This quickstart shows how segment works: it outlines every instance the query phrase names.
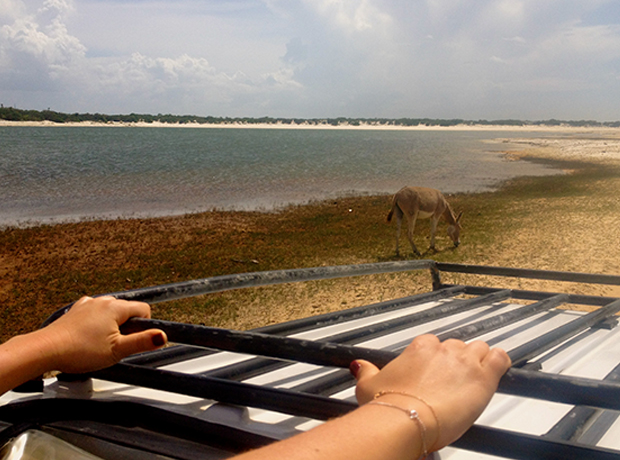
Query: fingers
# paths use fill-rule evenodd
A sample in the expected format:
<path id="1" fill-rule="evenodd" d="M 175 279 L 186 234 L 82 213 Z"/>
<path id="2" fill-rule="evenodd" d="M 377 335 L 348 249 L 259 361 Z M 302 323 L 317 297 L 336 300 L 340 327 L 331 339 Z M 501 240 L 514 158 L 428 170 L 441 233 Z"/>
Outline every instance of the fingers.
<path id="1" fill-rule="evenodd" d="M 112 296 L 108 296 L 92 297 L 84 296 L 77 301 L 71 308 L 72 314 L 79 310 L 89 309 L 83 313 L 96 315 L 101 314 L 101 310 L 110 310 L 112 314 L 119 325 L 122 324 L 132 317 L 150 318 L 150 306 L 144 302 L 136 301 L 129 301 L 116 298 Z"/>
<path id="2" fill-rule="evenodd" d="M 378 392 L 390 392 L 402 395 L 412 395 L 425 403 L 416 403 L 414 408 L 421 411 L 426 423 L 441 425 L 441 431 L 433 445 L 433 449 L 448 445 L 460 436 L 478 417 L 489 402 L 501 377 L 510 366 L 510 359 L 504 350 L 498 349 L 491 349 L 487 343 L 480 341 L 468 343 L 458 340 L 447 340 L 442 342 L 434 335 L 423 335 L 414 339 L 406 349 L 380 371 L 371 363 L 361 360 L 354 361 L 350 367 L 352 374 L 357 378 L 356 395 L 358 402 L 362 405 L 371 401 Z M 400 398 L 396 403 L 412 405 L 411 401 Z"/>
<path id="3" fill-rule="evenodd" d="M 504 374 L 510 367 L 511 363 L 510 357 L 502 348 L 495 348 L 491 349 L 487 343 L 482 341 L 475 341 L 468 344 L 464 344 L 464 346 L 471 355 L 473 357 L 479 360 L 482 366 L 489 369 L 493 372 Z"/>
<path id="4" fill-rule="evenodd" d="M 474 354 L 482 359 L 486 356 L 490 349 L 489 345 L 485 342 L 481 341 L 473 341 L 465 346 Z"/>
<path id="5" fill-rule="evenodd" d="M 154 350 L 163 346 L 167 343 L 167 338 L 166 333 L 158 329 L 150 329 L 148 330 L 124 335 L 118 333 L 114 350 L 114 354 L 117 360 L 136 353 Z M 118 328 L 132 317 L 150 318 L 150 306 L 144 302 L 120 300 L 110 296 L 103 296 L 97 299 L 106 304 L 105 306 L 110 309 L 114 317 Z"/>
<path id="6" fill-rule="evenodd" d="M 502 348 L 495 348 L 491 349 L 487 343 L 482 341 L 474 341 L 467 344 L 459 340 L 449 339 L 442 343 L 447 347 L 453 347 L 456 349 L 460 349 L 465 353 L 469 354 L 473 359 L 477 359 L 485 367 L 490 367 L 491 369 L 504 372 L 509 369 L 511 365 L 511 361 L 507 353 Z"/>
<path id="7" fill-rule="evenodd" d="M 353 376 L 359 381 L 367 379 L 377 374 L 379 370 L 376 366 L 369 362 L 361 359 L 353 361 L 350 365 L 350 371 Z"/>
<path id="8" fill-rule="evenodd" d="M 510 357 L 503 349 L 495 348 L 491 349 L 482 362 L 483 366 L 485 366 L 502 375 L 509 370 L 512 364 Z"/>
<path id="9" fill-rule="evenodd" d="M 441 343 L 438 338 L 434 335 L 430 334 L 425 334 L 416 337 L 410 344 L 405 351 L 411 351 L 416 352 L 430 350 L 435 350 Z"/>
<path id="10" fill-rule="evenodd" d="M 364 360 L 355 360 L 350 365 L 350 373 L 357 379 L 356 394 L 356 398 L 360 404 L 364 404 L 372 399 L 374 394 L 373 391 L 368 384 L 380 371 L 376 366 L 369 362 Z"/>
<path id="11" fill-rule="evenodd" d="M 110 296 L 100 297 L 110 302 L 110 307 L 115 308 L 116 319 L 119 325 L 121 325 L 126 322 L 129 318 L 136 317 L 149 319 L 151 317 L 150 310 L 150 306 L 144 302 L 120 300 Z"/>
<path id="12" fill-rule="evenodd" d="M 115 350 L 117 361 L 127 356 L 138 353 L 157 349 L 163 347 L 167 342 L 167 337 L 164 331 L 156 329 L 150 329 L 148 330 L 127 335 L 121 335 L 118 339 Z"/>

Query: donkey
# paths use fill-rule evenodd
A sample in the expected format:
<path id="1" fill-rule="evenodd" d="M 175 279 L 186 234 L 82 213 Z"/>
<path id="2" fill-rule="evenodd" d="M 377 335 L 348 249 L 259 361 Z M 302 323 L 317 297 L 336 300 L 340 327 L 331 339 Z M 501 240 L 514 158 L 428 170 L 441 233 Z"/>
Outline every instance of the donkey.
<path id="1" fill-rule="evenodd" d="M 413 236 L 417 218 L 424 219 L 431 218 L 430 250 L 435 250 L 435 236 L 438 222 L 441 217 L 449 224 L 447 231 L 455 246 L 458 247 L 460 243 L 460 220 L 462 216 L 462 212 L 456 217 L 447 201 L 439 190 L 422 187 L 404 187 L 394 195 L 392 207 L 387 216 L 387 221 L 390 222 L 393 214 L 396 214 L 397 221 L 396 236 L 396 255 L 399 256 L 399 239 L 403 214 L 408 218 L 408 238 L 414 253 L 419 256 L 421 255 L 414 242 Z"/>

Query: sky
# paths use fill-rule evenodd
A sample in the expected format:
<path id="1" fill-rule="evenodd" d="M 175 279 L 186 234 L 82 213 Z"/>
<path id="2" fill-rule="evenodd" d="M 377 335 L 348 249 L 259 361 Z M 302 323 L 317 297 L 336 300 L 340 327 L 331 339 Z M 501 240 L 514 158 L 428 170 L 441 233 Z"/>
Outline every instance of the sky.
<path id="1" fill-rule="evenodd" d="M 616 0 L 135 0 L 0 0 L 0 104 L 25 109 L 116 114 L 134 113 L 244 117 L 276 117 L 435 118 L 544 120 L 548 119 L 620 121 L 620 3 Z"/>

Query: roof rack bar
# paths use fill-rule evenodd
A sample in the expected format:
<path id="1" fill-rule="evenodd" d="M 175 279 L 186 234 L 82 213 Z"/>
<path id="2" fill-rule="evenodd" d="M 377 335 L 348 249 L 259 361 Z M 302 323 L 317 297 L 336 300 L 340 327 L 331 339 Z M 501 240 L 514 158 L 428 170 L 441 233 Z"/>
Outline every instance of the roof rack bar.
<path id="1" fill-rule="evenodd" d="M 372 304 L 358 307 L 349 310 L 332 312 L 312 317 L 307 317 L 249 330 L 253 332 L 275 335 L 289 335 L 316 328 L 340 323 L 413 306 L 423 303 L 446 298 L 457 295 L 465 290 L 463 286 L 454 286 L 449 288 L 424 293 Z M 173 362 L 182 356 L 188 359 L 199 356 L 206 356 L 215 352 L 204 348 L 193 348 L 189 346 L 179 345 L 151 352 L 128 357 L 126 361 L 134 364 L 151 365 L 156 367 Z M 236 374 L 245 372 L 237 369 Z"/>
<path id="2" fill-rule="evenodd" d="M 256 358 L 219 369 L 212 372 L 207 372 L 201 375 L 222 378 L 231 378 L 239 380 L 249 378 L 259 373 L 277 369 L 289 365 L 289 363 L 261 358 Z M 351 376 L 348 371 L 338 371 L 291 388 L 292 389 L 309 393 L 329 395 L 340 391 L 353 385 L 355 381 Z M 484 298 L 470 299 L 463 301 L 471 308 L 483 304 L 488 304 L 506 298 L 510 296 L 510 290 L 505 291 L 498 291 Z M 360 340 L 354 337 L 355 341 L 343 340 L 349 338 L 346 334 L 341 337 L 336 336 L 328 337 L 320 340 L 325 341 L 350 344 L 358 342 Z M 405 319 L 403 324 L 409 324 L 408 328 L 412 323 L 404 317 Z M 388 333 L 392 332 L 390 329 L 383 332 Z M 417 313 L 410 316 L 413 317 L 421 313 Z"/>
<path id="3" fill-rule="evenodd" d="M 620 285 L 620 276 L 614 275 L 596 274 L 541 270 L 524 269 L 492 266 L 486 266 L 437 262 L 436 267 L 439 271 L 472 274 L 499 276 L 558 281 L 576 282 L 594 284 Z"/>
<path id="4" fill-rule="evenodd" d="M 300 392 L 323 395 L 328 396 L 343 390 L 350 388 L 355 385 L 355 379 L 348 370 L 339 369 L 329 374 L 295 386 L 289 389 Z"/>
<path id="5" fill-rule="evenodd" d="M 604 306 L 611 302 L 618 299 L 618 297 L 612 297 L 588 295 L 576 294 L 567 294 L 568 298 L 567 303 L 578 304 L 593 306 Z M 562 293 L 557 292 L 539 291 L 512 289 L 512 293 L 511 297 L 515 299 L 539 301 Z M 458 285 L 444 284 L 441 288 L 446 288 L 454 286 L 462 286 L 465 290 L 465 294 L 474 295 L 481 295 L 499 290 L 498 288 L 466 285 Z"/>
<path id="6" fill-rule="evenodd" d="M 358 307 L 343 311 L 337 311 L 311 317 L 302 318 L 285 322 L 253 329 L 249 331 L 274 335 L 289 335 L 316 328 L 340 323 L 413 306 L 423 303 L 448 298 L 463 292 L 465 287 L 459 286 L 452 287 Z M 182 356 L 186 359 L 190 359 L 194 357 L 210 355 L 216 351 L 203 348 L 193 348 L 189 346 L 178 345 L 152 352 L 140 354 L 127 358 L 126 361 L 134 364 L 151 365 L 156 367 L 174 362 Z M 259 366 L 245 362 L 221 368 L 225 372 L 220 375 L 230 378 L 237 376 L 241 378 L 248 378 L 260 370 Z M 225 369 L 230 369 L 231 374 L 227 375 Z M 233 370 L 231 366 L 237 366 Z M 214 376 L 218 376 L 219 370 Z"/>
<path id="7" fill-rule="evenodd" d="M 440 305 L 409 315 L 379 324 L 367 327 L 362 331 L 357 330 L 337 335 L 318 341 L 311 341 L 271 335 L 253 332 L 245 332 L 158 320 L 138 318 L 132 318 L 123 325 L 123 332 L 134 332 L 154 328 L 163 329 L 167 334 L 171 342 L 188 344 L 242 353 L 256 354 L 269 356 L 269 347 L 282 347 L 282 349 L 290 349 L 290 354 L 287 358 L 281 355 L 278 357 L 286 359 L 298 359 L 300 350 L 306 358 L 309 352 L 309 347 L 322 349 L 331 347 L 341 343 L 352 343 L 374 337 L 387 331 L 392 332 L 406 327 L 410 327 L 494 302 L 510 297 L 510 290 L 500 290 L 486 296 L 473 299 L 468 299 L 448 305 Z M 336 350 L 325 350 L 335 354 Z M 352 351 L 346 348 L 345 354 Z M 322 357 L 319 364 L 325 363 Z M 324 342 L 329 340 L 329 346 Z"/>
<path id="8" fill-rule="evenodd" d="M 500 393 L 575 405 L 591 406 L 605 409 L 620 410 L 620 384 L 606 381 L 547 373 L 536 371 L 511 368 L 502 378 L 498 389 Z"/>
<path id="9" fill-rule="evenodd" d="M 620 452 L 614 450 L 564 441 L 547 439 L 542 437 L 492 428 L 474 425 L 460 438 L 451 445 L 452 447 L 474 451 L 487 454 L 520 460 L 542 459 L 549 460 L 563 460 L 576 458 L 594 460 L 620 460 Z"/>
<path id="10" fill-rule="evenodd" d="M 405 297 L 362 306 L 349 309 L 342 311 L 337 311 L 315 316 L 303 318 L 253 329 L 252 331 L 268 334 L 277 335 L 289 335 L 316 328 L 367 317 L 378 314 L 397 310 L 436 300 L 439 300 L 454 296 L 464 292 L 465 288 L 457 285 L 446 288 Z"/>
<path id="11" fill-rule="evenodd" d="M 490 318 L 466 325 L 438 335 L 441 342 L 448 339 L 457 339 L 465 341 L 472 338 L 492 331 L 532 316 L 540 312 L 554 308 L 568 300 L 567 294 L 560 294 L 543 300 L 502 314 L 496 315 Z"/>
<path id="12" fill-rule="evenodd" d="M 354 330 L 338 335 L 323 338 L 318 341 L 324 342 L 341 343 L 350 345 L 378 336 L 383 335 L 452 314 L 510 297 L 510 290 L 496 290 L 482 297 L 460 301 L 446 310 L 445 304 L 433 308 L 439 309 L 431 311 L 430 316 L 423 311 L 382 323 L 381 327 L 373 327 L 372 329 Z M 260 373 L 274 370 L 290 365 L 288 363 L 261 358 L 254 358 L 206 372 L 201 375 L 239 380 L 250 378 Z M 173 331 L 175 323 L 162 322 L 157 324 L 153 320 L 133 319 L 122 329 L 126 332 L 141 330 L 156 327 L 166 330 L 171 341 L 179 343 L 199 345 L 205 347 L 222 348 L 216 341 L 211 342 L 205 339 L 210 333 L 209 328 L 202 326 L 196 326 L 204 329 L 205 335 L 198 334 L 203 340 L 199 342 L 194 342 L 185 337 L 183 331 Z M 399 299 L 399 308 L 411 307 L 421 303 L 445 298 L 463 291 L 462 287 L 456 286 L 451 288 L 431 292 L 432 296 L 423 295 Z M 128 358 L 127 362 L 137 364 L 145 364 L 138 358 Z M 347 320 L 348 318 L 332 317 L 333 323 Z M 262 328 L 252 330 L 250 333 L 266 330 Z M 257 350 L 251 349 L 247 353 L 255 354 Z M 182 325 L 184 331 L 192 325 Z M 225 348 L 230 351 L 242 351 L 238 349 Z M 386 303 L 382 302 L 378 306 L 384 308 Z M 298 330 L 293 327 L 293 333 Z M 205 354 L 212 353 L 205 350 Z M 416 301 L 408 303 L 411 299 Z"/>
<path id="13" fill-rule="evenodd" d="M 90 373 L 89 376 L 99 379 L 177 393 L 232 404 L 276 411 L 290 415 L 306 417 L 322 420 L 327 420 L 333 417 L 342 415 L 356 408 L 357 404 L 333 398 L 297 392 L 281 388 L 272 388 L 240 382 L 197 375 L 120 363 L 111 367 Z"/>
<path id="14" fill-rule="evenodd" d="M 518 366 L 526 363 L 529 359 L 542 353 L 552 348 L 567 339 L 590 327 L 596 323 L 620 311 L 620 299 L 617 299 L 606 306 L 583 316 L 536 338 L 508 352 L 514 366 Z"/>
<path id="15" fill-rule="evenodd" d="M 238 380 L 247 379 L 262 373 L 276 370 L 291 364 L 278 360 L 262 358 L 253 358 L 244 361 L 201 373 L 201 375 Z M 374 310 L 374 314 L 381 312 L 391 311 L 398 308 L 391 308 L 396 306 L 400 309 L 414 306 L 418 304 L 444 298 L 462 292 L 464 288 L 457 287 L 431 292 L 432 295 L 422 294 L 399 299 L 394 302 L 383 302 L 365 307 L 358 307 Z M 156 367 L 165 364 L 169 361 L 166 355 L 163 355 L 160 363 L 157 357 L 150 358 L 151 354 L 159 354 L 156 352 L 127 358 L 125 362 L 136 364 L 149 365 Z M 346 315 L 334 315 L 330 318 L 321 320 L 319 324 L 323 326 L 342 322 L 351 319 Z M 215 350 L 201 348 L 202 354 L 189 350 L 195 356 L 204 356 L 214 353 Z M 250 332 L 262 332 L 270 327 L 250 330 Z M 328 336 L 320 341 L 337 342 Z M 300 332 L 295 324 L 290 332 Z M 361 312 L 354 319 L 366 316 L 365 312 Z M 306 329 L 305 325 L 302 325 L 302 330 Z M 149 326 L 141 326 L 146 329 Z"/>
<path id="16" fill-rule="evenodd" d="M 571 440 L 575 440 L 580 437 L 587 423 L 589 423 L 598 412 L 599 416 L 603 411 L 591 407 L 583 406 L 576 406 L 548 431 L 544 436 L 550 439 Z M 603 381 L 610 382 L 618 382 L 620 379 L 620 363 L 610 372 L 606 375 Z M 601 431 L 604 433 L 610 428 L 606 425 L 606 429 Z M 592 426 L 586 431 L 591 431 Z M 617 413 L 613 414 L 617 417 Z"/>
<path id="17" fill-rule="evenodd" d="M 280 389 L 274 389 L 225 380 L 209 378 L 123 364 L 118 364 L 110 368 L 95 372 L 92 376 L 117 382 L 169 391 L 168 387 L 173 387 L 177 392 L 231 404 L 247 406 L 276 411 L 296 416 L 308 417 L 323 420 L 346 414 L 357 407 L 356 403 Z M 582 446 L 578 444 L 545 439 L 475 425 L 459 440 L 453 444 L 454 447 L 481 452 L 501 455 L 517 459 L 546 458 L 560 459 L 569 458 L 588 458 L 605 460 L 610 459 L 619 460 L 620 456 L 617 452 L 599 448 Z M 515 442 L 520 440 L 529 444 L 527 449 L 514 449 Z M 520 374 L 533 372 L 516 370 Z M 616 404 L 620 403 L 616 395 Z"/>
<path id="18" fill-rule="evenodd" d="M 140 300 L 153 303 L 236 289 L 287 283 L 331 279 L 345 277 L 390 273 L 428 269 L 435 265 L 435 261 L 422 259 L 402 261 L 306 268 L 243 273 L 218 276 L 207 278 L 125 291 L 109 294 L 119 298 L 130 300 Z"/>
<path id="19" fill-rule="evenodd" d="M 435 266 L 434 260 L 421 259 L 402 261 L 347 265 L 278 270 L 224 275 L 194 280 L 103 294 L 121 299 L 147 302 L 151 304 L 236 289 L 289 283 L 332 279 L 346 277 L 410 271 L 429 269 Z M 74 303 L 70 303 L 55 312 L 43 322 L 42 327 L 46 326 L 67 312 Z"/>
<path id="20" fill-rule="evenodd" d="M 133 318 L 123 326 L 123 332 L 128 332 L 155 328 L 164 329 L 172 342 L 220 349 L 234 352 L 263 355 L 255 344 L 270 341 L 272 346 L 286 346 L 286 338 L 275 340 L 278 336 L 273 336 L 251 332 L 243 332 L 163 321 Z M 321 339 L 311 343 L 353 344 L 455 314 L 508 298 L 511 290 L 501 290 L 477 298 L 465 300 L 448 305 L 439 305 L 423 311 L 391 320 L 375 325 L 368 326 Z M 266 369 L 273 370 L 284 366 L 288 363 L 275 363 L 271 360 L 257 358 L 223 367 L 203 374 L 220 378 L 246 379 Z M 288 347 L 293 353 L 289 359 L 299 359 L 299 351 L 307 352 L 307 348 L 294 348 L 302 342 L 292 341 L 293 345 Z M 356 357 L 352 356 L 346 366 Z"/>
<path id="21" fill-rule="evenodd" d="M 325 339 L 335 343 L 343 343 L 352 344 L 367 340 L 401 330 L 406 329 L 470 310 L 504 300 L 511 296 L 511 290 L 497 290 L 497 291 L 475 298 L 460 300 L 456 302 L 448 304 L 441 304 L 422 311 L 390 320 L 345 332 Z"/>
<path id="22" fill-rule="evenodd" d="M 244 405 L 270 410 L 275 410 L 291 414 L 322 419 L 340 415 L 351 409 L 351 404 L 339 400 L 282 389 L 267 388 L 240 382 L 149 368 L 121 363 L 108 368 L 88 374 L 95 378 L 178 393 L 235 404 Z M 501 379 L 499 389 L 501 393 L 576 405 L 583 405 L 615 410 L 620 410 L 620 385 L 616 383 L 516 369 L 512 369 Z M 299 412 L 291 412 L 293 406 L 299 406 Z M 304 408 L 309 405 L 323 407 Z M 286 404 L 294 405 L 287 409 Z"/>
<path id="23" fill-rule="evenodd" d="M 384 365 L 395 356 L 389 351 L 377 350 L 330 342 L 308 340 L 249 332 L 239 331 L 149 319 L 133 318 L 125 323 L 129 326 L 122 330 L 131 332 L 153 328 L 158 328 L 165 331 L 171 342 L 182 343 L 233 352 L 270 357 L 292 361 L 337 367 L 348 367 L 351 361 L 355 359 L 365 359 L 369 358 L 380 361 Z"/>
<path id="24" fill-rule="evenodd" d="M 577 405 L 585 405 L 616 410 L 620 410 L 620 384 L 603 382 L 599 380 L 549 374 L 512 368 L 500 381 L 499 392 Z M 231 333 L 234 340 L 239 340 L 243 345 L 244 352 L 299 362 L 345 368 L 355 359 L 366 359 L 381 368 L 399 354 L 395 352 L 370 349 L 361 347 L 317 342 L 242 332 L 219 330 L 225 333 Z M 170 391 L 176 391 L 172 386 Z M 620 299 L 616 303 L 620 304 Z"/>

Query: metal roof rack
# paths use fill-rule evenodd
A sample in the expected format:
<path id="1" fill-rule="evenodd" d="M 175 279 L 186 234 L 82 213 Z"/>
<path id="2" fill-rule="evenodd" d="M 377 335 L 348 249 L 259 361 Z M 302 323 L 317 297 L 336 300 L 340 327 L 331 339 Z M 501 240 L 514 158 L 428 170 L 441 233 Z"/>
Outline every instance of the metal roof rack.
<path id="1" fill-rule="evenodd" d="M 131 319 L 123 328 L 128 331 L 160 327 L 177 346 L 132 357 L 112 367 L 88 375 L 105 388 L 96 397 L 79 391 L 84 376 L 59 375 L 54 396 L 21 398 L 0 407 L 0 420 L 7 424 L 0 437 L 29 425 L 44 426 L 55 432 L 81 432 L 70 420 L 89 420 L 97 425 L 98 436 L 108 442 L 139 443 L 140 448 L 175 458 L 221 458 L 295 434 L 302 426 L 341 415 L 357 407 L 351 392 L 354 382 L 347 369 L 353 359 L 365 358 L 381 367 L 395 357 L 417 334 L 431 332 L 441 338 L 480 339 L 506 348 L 514 365 L 500 382 L 499 393 L 477 424 L 449 448 L 438 453 L 441 458 L 469 458 L 467 452 L 482 453 L 500 458 L 529 459 L 560 459 L 571 458 L 620 459 L 620 438 L 615 442 L 615 433 L 620 433 L 620 383 L 620 338 L 615 315 L 620 311 L 620 298 L 442 283 L 444 272 L 620 286 L 619 276 L 441 263 L 425 260 L 260 272 L 223 276 L 115 293 L 116 297 L 154 303 L 246 287 L 384 273 L 430 270 L 433 285 L 430 292 L 269 326 L 245 332 L 155 320 Z M 130 432 L 115 438 L 103 424 L 115 425 L 114 411 L 131 408 Z M 517 429 L 515 419 L 522 417 L 521 404 L 532 404 L 531 418 L 541 418 L 547 411 L 554 414 L 543 428 L 532 428 L 533 421 L 524 419 Z M 137 426 L 149 434 L 149 442 L 128 441 Z M 594 307 L 588 314 L 559 308 L 568 303 Z M 183 395 L 195 404 L 169 403 L 163 394 Z M 595 361 L 603 349 L 608 356 L 598 366 Z M 157 390 L 131 397 L 133 389 Z M 204 447 L 192 450 L 184 443 L 198 443 Z M 70 305 L 50 317 L 49 322 L 64 313 Z M 597 373 L 587 372 L 587 364 L 596 365 Z M 532 302 L 517 305 L 509 299 Z M 277 421 L 264 422 L 275 413 Z M 177 445 L 168 438 L 183 439 Z M 253 418 L 247 408 L 260 414 Z M 59 398 L 63 386 L 69 389 Z"/>

